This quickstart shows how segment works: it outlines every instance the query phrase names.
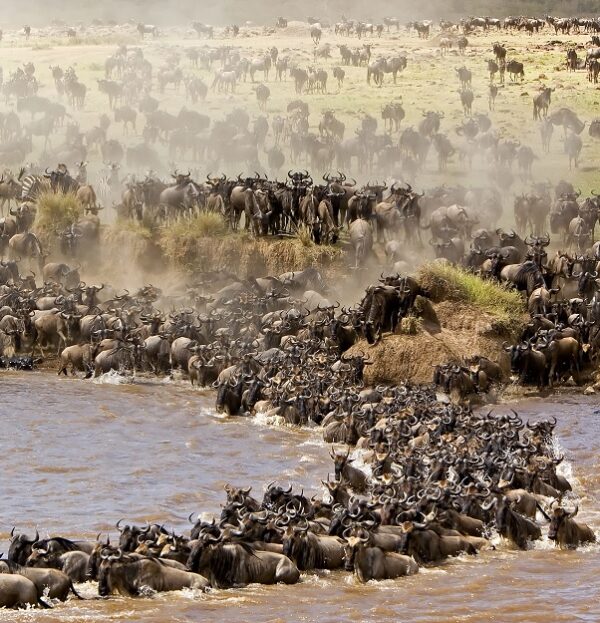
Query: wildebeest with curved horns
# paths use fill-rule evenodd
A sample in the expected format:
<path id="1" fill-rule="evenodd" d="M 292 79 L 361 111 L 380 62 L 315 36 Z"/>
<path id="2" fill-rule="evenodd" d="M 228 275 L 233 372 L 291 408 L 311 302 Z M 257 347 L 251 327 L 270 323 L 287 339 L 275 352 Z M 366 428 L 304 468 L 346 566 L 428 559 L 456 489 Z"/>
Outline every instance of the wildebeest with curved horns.
<path id="1" fill-rule="evenodd" d="M 58 599 L 65 602 L 70 591 L 79 599 L 83 599 L 74 587 L 70 578 L 64 573 L 58 569 L 44 568 L 38 568 L 20 565 L 14 562 L 6 560 L 0 560 L 0 574 L 16 574 L 27 578 L 35 585 L 38 595 L 38 599 L 46 595 L 51 599 Z"/>
<path id="2" fill-rule="evenodd" d="M 207 575 L 212 586 L 218 588 L 229 588 L 243 586 L 251 583 L 272 584 L 282 582 L 288 584 L 295 584 L 299 579 L 300 574 L 296 565 L 285 555 L 272 552 L 256 550 L 246 543 L 222 543 L 222 536 L 202 535 L 194 546 L 188 560 L 187 565 L 189 569 Z"/>
<path id="3" fill-rule="evenodd" d="M 32 545 L 39 540 L 39 534 L 36 528 L 35 538 L 31 539 L 24 534 L 14 534 L 15 528 L 13 527 L 10 534 L 10 542 L 7 559 L 21 565 L 25 565 L 28 557 L 32 554 Z"/>
<path id="4" fill-rule="evenodd" d="M 348 572 L 353 570 L 358 579 L 362 582 L 373 580 L 393 579 L 399 577 L 417 574 L 420 568 L 414 558 L 399 553 L 383 551 L 381 548 L 370 545 L 371 537 L 367 532 L 367 535 L 352 536 L 348 537 L 345 552 L 346 561 L 345 568 Z"/>
<path id="5" fill-rule="evenodd" d="M 300 571 L 315 569 L 337 569 L 342 567 L 344 563 L 344 542 L 340 538 L 335 536 L 317 535 L 309 530 L 309 525 L 306 520 L 304 525 L 288 526 L 283 538 L 283 554 L 289 557 L 297 566 Z"/>
<path id="6" fill-rule="evenodd" d="M 573 519 L 578 514 L 578 505 L 571 513 L 560 507 L 554 509 L 548 533 L 548 538 L 553 541 L 562 548 L 575 548 L 579 545 L 585 543 L 596 543 L 596 536 L 594 532 L 588 525 L 577 522 Z"/>
<path id="7" fill-rule="evenodd" d="M 17 608 L 29 606 L 39 606 L 45 608 L 51 607 L 43 601 L 39 599 L 37 590 L 34 584 L 29 579 L 17 574 L 13 575 L 0 575 L 0 608 Z"/>
<path id="8" fill-rule="evenodd" d="M 204 590 L 208 585 L 206 578 L 196 573 L 186 571 L 168 566 L 159 559 L 147 558 L 137 554 L 124 554 L 120 549 L 113 553 L 111 549 L 110 553 L 102 552 L 98 580 L 98 591 L 100 596 L 106 597 L 115 592 L 128 596 L 138 596 L 145 590 L 150 589 L 157 592 L 180 590 L 184 588 L 200 589 Z"/>
<path id="9" fill-rule="evenodd" d="M 500 271 L 500 280 L 506 282 L 510 282 L 518 291 L 526 290 L 528 298 L 536 288 L 549 286 L 552 284 L 547 284 L 539 267 L 535 262 L 528 260 L 519 264 L 514 264 L 506 266 Z"/>

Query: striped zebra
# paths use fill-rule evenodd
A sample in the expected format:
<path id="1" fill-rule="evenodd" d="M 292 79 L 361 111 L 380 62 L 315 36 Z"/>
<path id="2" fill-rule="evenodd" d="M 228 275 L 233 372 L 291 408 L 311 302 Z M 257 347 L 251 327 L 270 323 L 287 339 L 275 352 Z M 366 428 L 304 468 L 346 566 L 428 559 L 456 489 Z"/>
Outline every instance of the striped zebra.
<path id="1" fill-rule="evenodd" d="M 50 179 L 43 175 L 33 174 L 28 174 L 23 177 L 21 181 L 22 188 L 21 191 L 21 201 L 26 202 L 36 202 L 40 194 L 51 190 Z"/>

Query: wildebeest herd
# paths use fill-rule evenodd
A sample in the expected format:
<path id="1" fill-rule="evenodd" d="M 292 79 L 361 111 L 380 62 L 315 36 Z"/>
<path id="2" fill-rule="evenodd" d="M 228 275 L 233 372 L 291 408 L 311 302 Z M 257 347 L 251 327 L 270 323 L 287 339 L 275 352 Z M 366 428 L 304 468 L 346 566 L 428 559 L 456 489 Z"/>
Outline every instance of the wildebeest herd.
<path id="1" fill-rule="evenodd" d="M 489 63 L 489 114 L 474 112 L 473 72 L 465 64 L 455 68 L 464 119 L 453 129 L 459 141 L 440 131 L 444 113 L 424 110 L 417 126 L 399 130 L 409 111 L 397 98 L 381 108 L 382 132 L 374 115 L 361 112 L 353 138 L 345 138 L 346 125 L 332 108 L 323 110 L 317 127 L 311 127 L 308 103 L 299 98 L 288 103 L 285 114 L 254 118 L 237 105 L 218 121 L 195 109 L 212 96 L 233 97 L 242 81 L 292 78 L 297 96 L 326 96 L 328 74 L 317 62 L 330 57 L 331 45 L 320 42 L 327 27 L 315 21 L 310 29 L 315 62 L 306 69 L 274 48 L 250 60 L 232 45 L 213 46 L 214 36 L 239 37 L 236 24 L 223 33 L 198 22 L 192 26 L 197 35 L 211 40 L 210 47 L 186 49 L 191 72 L 184 71 L 182 54 L 174 50 L 157 70 L 141 46 L 121 46 L 107 58 L 97 87 L 127 138 L 111 138 L 112 120 L 105 113 L 86 131 L 77 122 L 90 92 L 76 69 L 51 66 L 52 86 L 67 105 L 41 95 L 33 63 L 17 68 L 2 85 L 4 94 L 17 108 L 2 114 L 0 160 L 7 168 L 0 180 L 1 210 L 7 202 L 9 214 L 0 220 L 0 367 L 31 368 L 49 353 L 58 355 L 58 373 L 97 377 L 110 372 L 183 376 L 193 384 L 216 389 L 216 411 L 233 417 L 263 413 L 272 421 L 321 428 L 325 442 L 332 444 L 333 474 L 322 481 L 328 495 L 322 500 L 271 482 L 256 499 L 249 488 L 226 486 L 227 500 L 219 517 L 197 516 L 189 533 L 179 534 L 158 523 L 139 527 L 118 521 L 119 540 L 74 541 L 60 537 L 42 539 L 13 531 L 7 557 L 0 559 L 0 606 L 41 605 L 78 593 L 73 583 L 96 580 L 100 597 L 185 589 L 224 589 L 256 583 L 297 583 L 303 573 L 321 569 L 346 569 L 362 582 L 411 575 L 446 558 L 496 547 L 498 534 L 522 550 L 545 534 L 563 548 L 595 542 L 594 532 L 580 521 L 552 439 L 556 421 L 524 422 L 517 416 L 475 412 L 466 403 L 435 394 L 435 385 L 453 397 L 465 398 L 508 380 L 508 364 L 523 383 L 551 386 L 572 376 L 577 383 L 596 368 L 600 350 L 599 245 L 594 239 L 600 204 L 595 192 L 586 197 L 570 183 L 534 183 L 532 168 L 538 158 L 531 147 L 495 131 L 492 120 L 499 83 L 523 81 L 527 69 L 498 42 Z M 195 271 L 176 293 L 150 284 L 128 290 L 86 278 L 103 250 L 101 208 L 111 202 L 121 222 L 164 227 L 209 213 L 218 215 L 233 235 L 244 227 L 252 238 L 308 236 L 307 244 L 345 246 L 353 272 L 382 265 L 385 271 L 357 304 L 339 305 L 340 291 L 318 266 L 274 275 L 237 276 L 232 270 Z M 364 368 L 372 364 L 368 351 L 410 317 L 431 321 L 430 293 L 414 275 L 414 256 L 433 257 L 525 293 L 523 307 L 530 317 L 517 341 L 505 344 L 506 363 L 478 355 L 471 360 L 439 363 L 431 385 L 365 386 Z M 339 89 L 344 88 L 346 72 L 360 67 L 373 87 L 387 88 L 386 74 L 395 85 L 414 58 L 377 55 L 367 37 L 382 37 L 401 22 L 387 17 L 381 25 L 345 20 L 330 28 L 338 36 L 359 38 L 360 46 L 340 45 L 341 65 L 332 69 Z M 440 22 L 439 54 L 465 56 L 473 36 L 488 30 L 536 33 L 545 27 L 564 33 L 600 31 L 598 20 L 472 17 L 457 24 Z M 568 163 L 577 169 L 585 123 L 566 105 L 551 112 L 554 88 L 545 86 L 532 99 L 544 150 L 550 149 L 554 126 L 562 126 Z M 492 163 L 489 188 L 444 184 L 417 191 L 432 146 L 437 154 L 437 171 L 443 175 L 456 154 L 466 171 L 474 160 Z M 57 234 L 53 256 L 35 225 L 41 196 L 74 196 L 84 213 Z M 161 107 L 165 92 L 184 84 L 188 102 L 176 115 Z M 518 164 L 523 191 L 513 198 L 514 228 L 504 226 L 514 163 Z M 592 82 L 597 81 L 600 53 L 590 48 L 584 62 Z M 254 88 L 260 111 L 267 112 L 272 92 L 263 82 Z M 408 27 L 426 40 L 435 28 L 431 22 L 412 22 Z M 139 37 L 160 38 L 158 26 L 138 24 Z M 575 50 L 567 50 L 568 69 L 583 69 Z M 34 150 L 33 136 L 44 144 L 36 164 L 26 163 Z M 235 165 L 251 173 L 232 175 L 212 173 Z M 171 161 L 194 163 L 179 169 L 158 153 L 165 147 Z M 194 70 L 214 73 L 209 87 Z M 145 120 L 140 143 L 134 143 L 141 115 Z M 64 144 L 54 146 L 57 129 L 64 129 Z M 287 28 L 287 19 L 278 18 L 277 29 Z M 600 136 L 594 121 L 589 135 Z M 557 250 L 548 252 L 553 234 Z"/>
<path id="2" fill-rule="evenodd" d="M 571 486 L 557 470 L 562 460 L 554 451 L 552 434 L 556 421 L 522 422 L 518 416 L 475 413 L 468 406 L 437 398 L 434 388 L 409 385 L 365 387 L 363 372 L 371 362 L 367 353 L 348 350 L 362 337 L 373 345 L 415 309 L 416 298 L 427 299 L 428 293 L 413 276 L 390 275 L 368 288 L 360 305 L 343 308 L 326 298 L 328 287 L 317 269 L 240 280 L 222 270 L 198 275 L 179 310 L 162 313 L 163 292 L 150 284 L 133 293 L 82 283 L 76 269 L 63 264 L 44 265 L 45 287 L 37 288 L 32 277 L 21 279 L 16 260 L 1 265 L 9 276 L 4 287 L 2 329 L 17 349 L 28 353 L 31 339 L 43 349 L 52 343 L 61 349 L 59 374 L 69 369 L 97 375 L 112 370 L 148 370 L 163 374 L 178 368 L 194 384 L 216 387 L 216 410 L 233 416 L 263 412 L 267 418 L 292 425 L 320 427 L 326 442 L 345 448 L 332 452 L 334 476 L 322 481 L 328 495 L 322 501 L 271 483 L 260 501 L 252 497 L 249 489 L 227 487 L 228 500 L 219 519 L 198 518 L 189 534 L 178 534 L 162 525 L 120 526 L 119 541 L 78 542 L 13 535 L 7 563 L 0 562 L 0 570 L 20 577 L 7 579 L 6 604 L 43 602 L 41 587 L 50 587 L 50 596 L 65 598 L 72 582 L 97 580 L 99 594 L 139 595 L 154 591 L 237 587 L 252 583 L 298 582 L 302 571 L 345 568 L 362 581 L 415 574 L 421 565 L 437 564 L 448 557 L 492 548 L 491 536 L 499 534 L 521 549 L 542 537 L 543 522 L 549 522 L 548 538 L 567 548 L 596 540 L 592 529 L 574 519 L 578 509 L 565 510 Z M 551 303 L 544 278 L 553 265 L 553 278 L 571 279 L 578 288 L 583 275 L 595 279 L 583 263 L 587 258 L 557 254 L 553 264 L 546 259 L 547 236 L 520 239 L 514 232 L 497 231 L 498 245 L 485 247 L 483 232 L 478 233 L 473 251 L 485 256 L 489 272 L 528 292 L 530 307 L 537 300 L 524 344 L 511 347 L 511 363 L 543 385 L 568 372 L 576 374 L 585 357 L 594 355 L 581 335 L 594 326 L 591 319 L 573 318 L 562 327 L 559 311 L 584 302 Z M 477 359 L 476 383 L 502 381 L 502 368 L 483 357 Z M 462 382 L 458 376 L 473 373 L 458 365 L 438 371 L 436 381 L 450 392 Z M 60 570 L 48 575 L 37 575 L 39 567 Z M 539 355 L 545 359 L 539 369 L 530 360 Z M 563 345 L 575 345 L 576 351 L 564 356 Z"/>
<path id="3" fill-rule="evenodd" d="M 472 555 L 494 547 L 489 539 L 493 530 L 522 550 L 543 535 L 536 513 L 549 523 L 548 537 L 564 548 L 596 541 L 592 529 L 574 519 L 578 509 L 566 510 L 558 502 L 572 487 L 556 470 L 564 458 L 554 454 L 552 434 L 556 421 L 522 422 L 518 415 L 475 414 L 467 407 L 438 402 L 430 389 L 407 385 L 358 391 L 351 371 L 338 370 L 338 389 L 324 433 L 358 448 L 369 474 L 353 465 L 348 450 L 334 454 L 334 477 L 325 481 L 330 500 L 321 500 L 270 482 L 261 500 L 251 496 L 251 489 L 225 485 L 227 499 L 218 518 L 190 515 L 191 529 L 182 535 L 159 524 L 137 526 L 118 521 L 119 538 L 111 542 L 110 537 L 82 543 L 59 537 L 42 539 L 12 532 L 7 560 L 0 559 L 0 593 L 3 605 L 42 602 L 42 597 L 65 599 L 74 582 L 97 581 L 99 596 L 107 597 L 113 593 L 129 596 L 147 595 L 159 591 L 241 587 L 250 584 L 297 583 L 303 574 L 323 569 L 352 571 L 360 581 L 391 579 L 416 574 L 422 565 L 437 565 L 449 556 Z M 335 416 L 340 408 L 347 410 L 343 420 Z"/>

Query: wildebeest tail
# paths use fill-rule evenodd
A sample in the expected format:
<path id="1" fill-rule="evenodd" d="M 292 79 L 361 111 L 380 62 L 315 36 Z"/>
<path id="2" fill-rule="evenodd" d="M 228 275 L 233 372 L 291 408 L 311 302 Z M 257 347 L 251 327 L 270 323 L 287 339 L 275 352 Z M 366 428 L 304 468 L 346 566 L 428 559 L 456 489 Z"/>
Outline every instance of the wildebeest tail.
<path id="1" fill-rule="evenodd" d="M 76 597 L 81 600 L 84 600 L 85 598 L 81 596 L 75 588 L 73 583 L 71 579 L 70 584 L 70 589 L 71 591 L 75 596 Z"/>

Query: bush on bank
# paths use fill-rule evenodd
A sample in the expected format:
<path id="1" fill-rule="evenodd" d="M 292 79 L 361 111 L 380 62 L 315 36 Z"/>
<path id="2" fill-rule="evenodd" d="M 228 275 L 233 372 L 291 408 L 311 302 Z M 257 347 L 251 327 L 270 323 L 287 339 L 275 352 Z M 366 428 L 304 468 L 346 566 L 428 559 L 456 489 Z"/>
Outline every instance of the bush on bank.
<path id="1" fill-rule="evenodd" d="M 36 217 L 34 226 L 34 230 L 42 235 L 49 236 L 57 236 L 63 231 L 78 221 L 83 215 L 83 209 L 80 203 L 77 199 L 75 193 L 56 193 L 48 191 L 40 194 L 37 199 L 36 204 Z"/>
<path id="2" fill-rule="evenodd" d="M 231 232 L 220 214 L 208 213 L 161 228 L 158 238 L 158 243 L 164 255 L 174 267 L 190 270 L 202 270 L 226 269 L 245 277 L 255 274 L 279 274 L 286 271 L 301 270 L 310 266 L 327 267 L 343 256 L 340 248 L 327 245 L 317 245 L 303 237 L 278 239 L 270 236 L 256 238 L 245 231 Z"/>

